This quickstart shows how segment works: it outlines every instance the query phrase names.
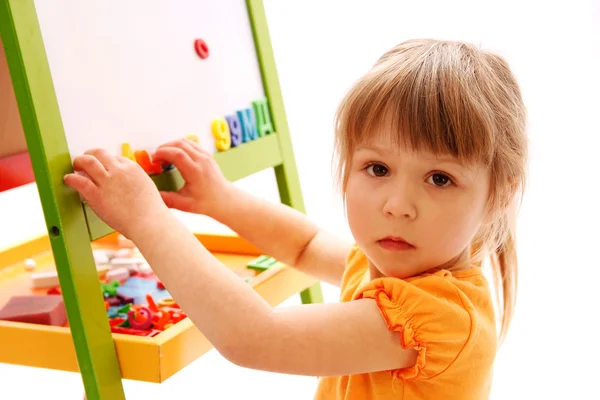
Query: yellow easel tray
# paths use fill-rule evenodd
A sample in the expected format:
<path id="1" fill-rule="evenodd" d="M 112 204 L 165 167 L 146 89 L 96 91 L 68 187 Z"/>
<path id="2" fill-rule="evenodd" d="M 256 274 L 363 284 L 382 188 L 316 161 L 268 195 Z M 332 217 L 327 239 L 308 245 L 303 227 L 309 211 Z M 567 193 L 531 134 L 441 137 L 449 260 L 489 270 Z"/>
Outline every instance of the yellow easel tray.
<path id="1" fill-rule="evenodd" d="M 112 335 L 121 371 L 122 378 L 157 383 L 164 381 L 211 349 L 212 345 L 187 318 L 153 337 L 146 337 L 114 333 Z M 0 362 L 5 363 L 75 372 L 79 372 L 74 346 L 69 328 L 5 321 L 0 321 Z M 24 264 L 25 258 L 33 258 L 37 264 L 36 272 L 53 267 L 53 259 L 48 239 L 41 237 L 18 246 L 0 251 L 0 308 L 14 295 L 31 294 L 29 277 Z M 280 263 L 256 275 L 248 282 L 271 306 L 276 306 L 291 296 L 308 288 L 316 283 L 314 279 L 285 265 Z M 245 269 L 247 264 L 261 255 L 258 249 L 237 236 L 195 234 L 205 247 L 227 266 L 235 270 Z M 94 242 L 93 245 L 109 246 L 117 241 L 115 233 Z"/>

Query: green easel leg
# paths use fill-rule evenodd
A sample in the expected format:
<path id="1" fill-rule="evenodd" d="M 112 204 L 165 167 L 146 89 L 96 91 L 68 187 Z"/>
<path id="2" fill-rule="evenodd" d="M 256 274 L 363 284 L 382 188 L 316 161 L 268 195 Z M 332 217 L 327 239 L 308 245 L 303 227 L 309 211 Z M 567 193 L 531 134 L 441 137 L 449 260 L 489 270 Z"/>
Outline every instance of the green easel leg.
<path id="1" fill-rule="evenodd" d="M 322 291 L 320 283 L 317 283 L 305 290 L 300 293 L 301 299 L 303 304 L 323 303 L 323 298 Z"/>
<path id="2" fill-rule="evenodd" d="M 273 49 L 271 43 L 264 6 L 262 0 L 246 0 L 249 13 L 252 23 L 253 31 L 265 92 L 269 100 L 270 112 L 276 134 L 279 140 L 279 149 L 284 164 L 275 167 L 275 171 L 281 202 L 305 213 L 304 203 L 291 140 L 281 91 L 276 66 Z M 300 293 L 303 304 L 323 302 L 323 298 L 320 284 L 318 283 Z"/>
<path id="3" fill-rule="evenodd" d="M 1 0 L 0 5 L 0 32 L 19 109 L 22 123 L 48 230 L 78 364 L 86 391 L 88 400 L 125 400 L 118 360 L 107 318 L 91 247 L 88 238 L 88 231 L 79 196 L 72 191 L 66 189 L 63 180 L 64 174 L 73 170 L 60 113 L 37 16 L 34 0 Z"/>

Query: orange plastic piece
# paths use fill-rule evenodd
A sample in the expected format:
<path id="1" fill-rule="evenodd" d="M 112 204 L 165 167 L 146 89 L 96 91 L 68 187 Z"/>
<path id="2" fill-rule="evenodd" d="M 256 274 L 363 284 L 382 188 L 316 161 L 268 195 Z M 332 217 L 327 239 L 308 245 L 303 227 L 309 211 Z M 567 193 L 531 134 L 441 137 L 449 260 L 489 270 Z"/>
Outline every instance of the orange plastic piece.
<path id="1" fill-rule="evenodd" d="M 148 303 L 148 307 L 151 311 L 155 313 L 159 311 L 159 310 L 156 304 L 153 299 L 151 294 L 146 294 L 146 298 Z"/>
<path id="2" fill-rule="evenodd" d="M 169 312 L 161 311 L 159 311 L 153 315 L 153 325 L 155 329 L 161 330 L 165 329 L 165 325 L 169 323 L 171 319 L 171 316 Z"/>
<path id="3" fill-rule="evenodd" d="M 144 170 L 146 172 L 150 174 L 160 174 L 162 171 L 162 166 L 158 163 L 152 162 L 148 153 L 146 150 L 139 150 L 134 153 L 136 161 Z"/>
<path id="4" fill-rule="evenodd" d="M 181 311 L 178 313 L 173 313 L 172 318 L 173 323 L 176 323 L 186 318 L 187 318 L 187 316 L 185 312 Z"/>
<path id="5" fill-rule="evenodd" d="M 147 321 L 147 318 L 139 312 L 135 312 L 134 314 L 134 318 L 136 322 L 138 322 L 143 323 Z"/>

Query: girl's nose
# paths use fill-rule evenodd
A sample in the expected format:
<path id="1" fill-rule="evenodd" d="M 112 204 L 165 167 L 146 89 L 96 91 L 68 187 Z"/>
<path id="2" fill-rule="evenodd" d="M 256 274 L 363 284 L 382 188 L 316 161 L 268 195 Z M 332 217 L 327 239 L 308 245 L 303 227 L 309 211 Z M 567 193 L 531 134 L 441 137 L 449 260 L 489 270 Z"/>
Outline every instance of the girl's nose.
<path id="1" fill-rule="evenodd" d="M 417 217 L 417 208 L 415 202 L 414 196 L 411 192 L 410 188 L 406 187 L 409 185 L 402 185 L 402 187 L 396 187 L 388 194 L 382 210 L 386 216 L 395 217 L 402 217 L 413 220 Z"/>

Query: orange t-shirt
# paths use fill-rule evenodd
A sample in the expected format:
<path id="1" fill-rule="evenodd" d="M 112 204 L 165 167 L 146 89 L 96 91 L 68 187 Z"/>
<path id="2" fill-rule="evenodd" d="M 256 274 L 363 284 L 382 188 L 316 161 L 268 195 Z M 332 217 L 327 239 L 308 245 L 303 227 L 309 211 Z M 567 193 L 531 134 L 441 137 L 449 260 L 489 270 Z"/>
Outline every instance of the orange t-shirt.
<path id="1" fill-rule="evenodd" d="M 487 281 L 478 267 L 455 272 L 436 270 L 406 279 L 384 277 L 370 281 L 368 263 L 365 254 L 355 246 L 349 255 L 347 267 L 342 280 L 341 301 L 350 301 L 362 298 L 374 298 L 390 330 L 399 332 L 403 348 L 414 347 L 418 352 L 417 364 L 413 367 L 389 371 L 338 377 L 321 377 L 315 400 L 330 399 L 459 399 L 464 400 L 489 398 L 493 366 L 497 345 L 496 328 L 493 305 Z"/>

